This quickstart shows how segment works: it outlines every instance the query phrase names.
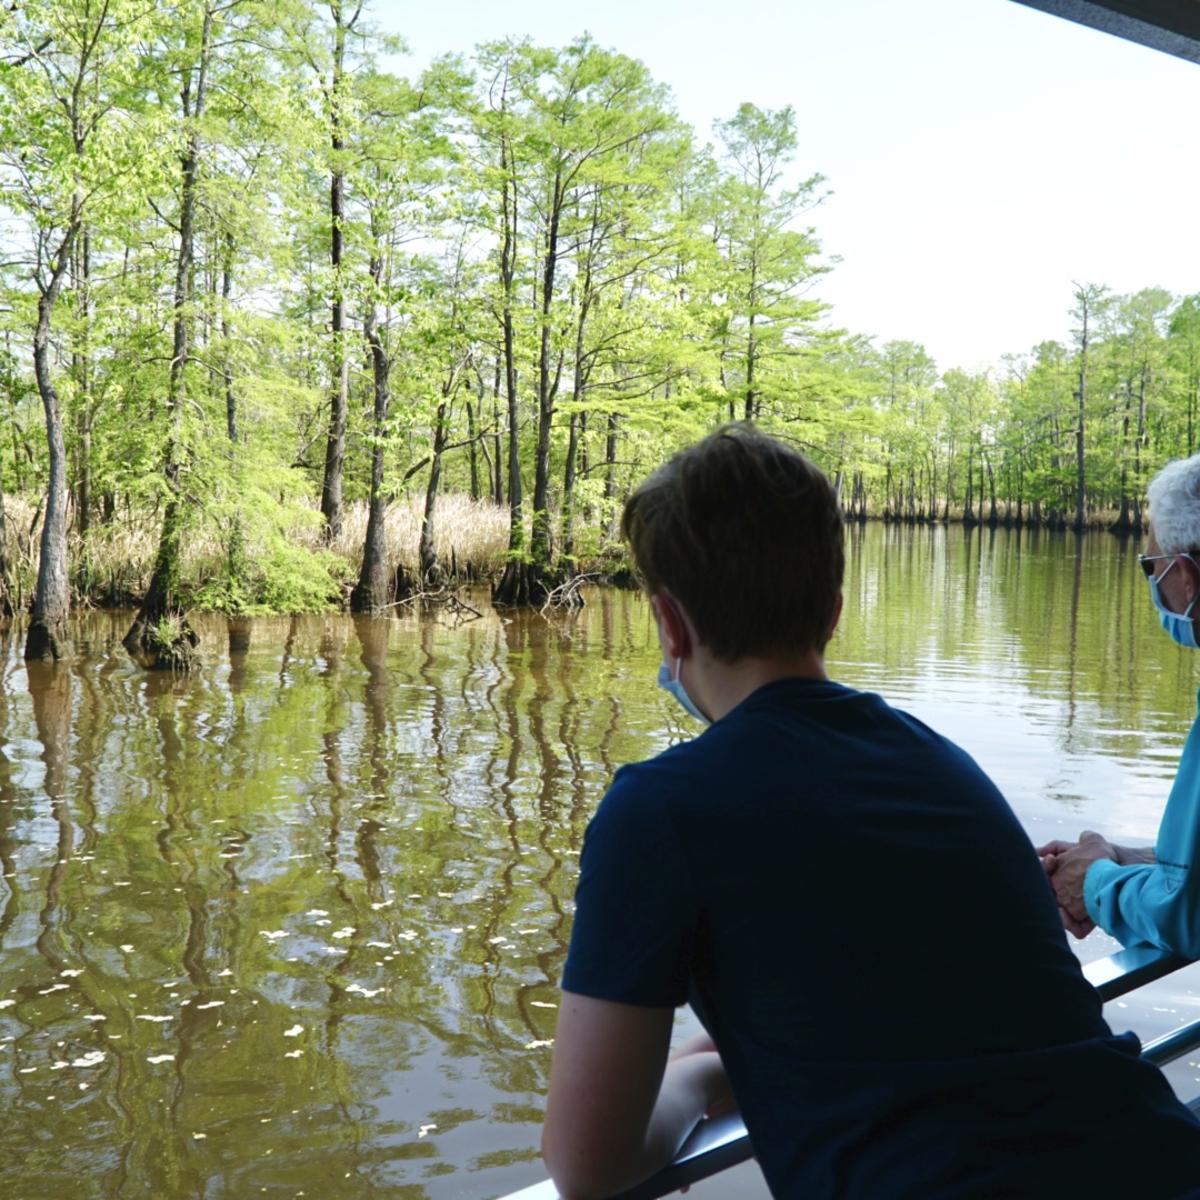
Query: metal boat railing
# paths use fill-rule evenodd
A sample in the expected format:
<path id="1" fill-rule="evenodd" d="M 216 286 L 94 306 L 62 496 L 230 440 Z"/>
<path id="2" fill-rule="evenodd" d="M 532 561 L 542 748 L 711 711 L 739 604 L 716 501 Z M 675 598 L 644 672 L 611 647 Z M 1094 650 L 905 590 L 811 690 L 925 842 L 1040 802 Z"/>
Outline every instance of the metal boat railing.
<path id="1" fill-rule="evenodd" d="M 612 1200 L 656 1200 L 754 1157 L 744 1124 L 739 1116 L 733 1114 L 702 1121 L 687 1139 L 675 1160 L 661 1171 Z M 1084 966 L 1084 974 L 1106 1003 L 1187 966 L 1190 960 L 1150 947 L 1142 946 L 1124 949 Z M 1144 1045 L 1142 1057 L 1161 1067 L 1200 1045 L 1200 1019 Z M 558 1200 L 558 1192 L 549 1180 L 508 1195 L 501 1200 Z M 1200 1110 L 1200 1097 L 1189 1106 Z"/>

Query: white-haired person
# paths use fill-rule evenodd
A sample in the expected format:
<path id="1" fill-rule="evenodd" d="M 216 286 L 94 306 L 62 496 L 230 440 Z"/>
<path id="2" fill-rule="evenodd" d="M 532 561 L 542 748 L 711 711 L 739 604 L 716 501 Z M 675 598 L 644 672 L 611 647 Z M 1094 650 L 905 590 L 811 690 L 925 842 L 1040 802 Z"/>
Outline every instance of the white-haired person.
<path id="1" fill-rule="evenodd" d="M 1096 832 L 1084 831 L 1077 842 L 1053 841 L 1039 849 L 1057 897 L 1064 926 L 1077 937 L 1084 937 L 1098 925 L 1125 945 L 1148 943 L 1190 958 L 1200 958 L 1200 802 L 1200 716 L 1189 732 L 1153 849 L 1117 845 Z M 1164 631 L 1181 647 L 1200 649 L 1196 620 L 1200 583 L 1200 454 L 1167 464 L 1148 487 L 1150 518 L 1146 552 L 1138 557 Z"/>

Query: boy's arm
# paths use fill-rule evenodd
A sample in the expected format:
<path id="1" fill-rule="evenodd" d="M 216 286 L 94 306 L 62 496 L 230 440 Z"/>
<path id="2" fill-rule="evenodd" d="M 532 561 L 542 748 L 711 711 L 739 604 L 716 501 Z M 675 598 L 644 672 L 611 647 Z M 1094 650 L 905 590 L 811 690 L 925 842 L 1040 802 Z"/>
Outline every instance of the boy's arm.
<path id="1" fill-rule="evenodd" d="M 599 1200 L 635 1183 L 667 1165 L 707 1109 L 726 1100 L 729 1088 L 716 1052 L 691 1053 L 667 1062 L 674 1009 L 622 1004 L 563 991 L 558 1022 L 542 1145 L 543 1158 L 564 1200 Z"/>

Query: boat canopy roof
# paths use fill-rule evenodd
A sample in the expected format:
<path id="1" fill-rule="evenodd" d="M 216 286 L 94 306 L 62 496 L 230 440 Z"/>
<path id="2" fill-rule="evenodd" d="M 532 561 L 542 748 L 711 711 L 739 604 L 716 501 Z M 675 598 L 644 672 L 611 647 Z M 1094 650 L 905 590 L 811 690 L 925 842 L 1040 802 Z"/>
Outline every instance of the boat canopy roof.
<path id="1" fill-rule="evenodd" d="M 1104 3 L 1093 0 L 1017 0 L 1026 5 L 1200 64 L 1200 4 L 1193 0 L 1110 0 Z"/>

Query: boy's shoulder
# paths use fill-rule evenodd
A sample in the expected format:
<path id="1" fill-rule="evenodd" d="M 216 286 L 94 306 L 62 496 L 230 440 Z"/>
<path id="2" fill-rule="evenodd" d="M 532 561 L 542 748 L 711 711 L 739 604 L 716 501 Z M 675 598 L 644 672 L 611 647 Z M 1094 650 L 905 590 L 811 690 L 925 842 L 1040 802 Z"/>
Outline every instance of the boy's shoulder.
<path id="1" fill-rule="evenodd" d="M 705 795 L 728 796 L 732 785 L 760 775 L 774 763 L 781 769 L 794 770 L 796 753 L 802 748 L 819 753 L 822 743 L 823 711 L 830 701 L 858 700 L 866 708 L 887 707 L 879 697 L 827 681 L 783 680 L 759 689 L 721 719 L 688 740 L 675 743 L 650 758 L 620 767 L 605 798 L 611 808 L 642 804 L 669 809 L 675 801 L 686 802 L 692 812 Z M 864 724 L 879 720 L 864 713 L 852 719 Z"/>
<path id="2" fill-rule="evenodd" d="M 960 747 L 907 712 L 891 706 L 883 697 L 827 680 L 784 680 L 765 685 L 696 737 L 670 746 L 651 758 L 619 768 L 602 805 L 615 817 L 624 810 L 637 810 L 629 818 L 635 825 L 681 818 L 692 824 L 708 804 L 718 813 L 752 793 L 799 792 L 829 797 L 831 780 L 839 781 L 838 794 L 854 790 L 854 781 L 866 772 L 874 781 L 894 768 L 897 787 L 915 775 L 922 780 L 973 777 L 980 774 L 978 766 Z"/>

